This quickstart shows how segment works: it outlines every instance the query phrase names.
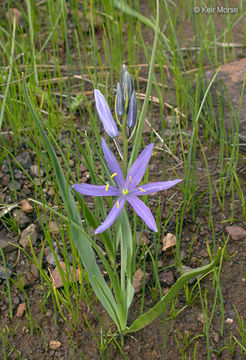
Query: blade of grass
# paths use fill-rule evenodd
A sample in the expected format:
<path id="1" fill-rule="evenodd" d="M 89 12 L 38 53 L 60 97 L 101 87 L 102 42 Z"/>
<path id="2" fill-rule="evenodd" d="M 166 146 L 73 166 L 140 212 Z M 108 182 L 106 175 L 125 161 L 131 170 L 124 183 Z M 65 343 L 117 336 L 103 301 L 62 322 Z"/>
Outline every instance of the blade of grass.
<path id="1" fill-rule="evenodd" d="M 152 53 L 151 58 L 149 69 L 147 86 L 145 100 L 140 114 L 138 127 L 137 128 L 135 136 L 135 139 L 131 155 L 128 165 L 129 170 L 134 161 L 137 157 L 139 151 L 140 145 L 142 139 L 142 135 L 144 124 L 144 122 L 147 111 L 149 100 L 149 98 L 152 86 L 152 80 L 154 68 L 156 54 L 158 38 L 159 20 L 159 0 L 157 0 L 156 3 L 156 19 L 155 34 Z"/>
<path id="2" fill-rule="evenodd" d="M 114 0 L 114 6 L 126 14 L 138 19 L 141 22 L 147 26 L 151 27 L 155 32 L 156 33 L 161 36 L 164 41 L 165 45 L 166 44 L 168 51 L 171 51 L 169 45 L 169 41 L 168 39 L 159 28 L 159 22 L 158 25 L 153 23 L 149 19 L 138 12 L 129 7 L 127 3 L 126 3 L 122 0 Z"/>
<path id="3" fill-rule="evenodd" d="M 6 88 L 5 89 L 4 95 L 1 107 L 0 116 L 0 133 L 1 131 L 2 125 L 4 112 L 5 110 L 5 106 L 10 83 L 12 74 L 13 62 L 14 55 L 15 41 L 16 22 L 16 18 L 14 16 L 13 26 L 12 43 L 11 47 L 10 62 L 9 67 L 9 71 Z"/>
<path id="4" fill-rule="evenodd" d="M 31 4 L 30 0 L 28 0 L 26 1 L 27 7 L 28 17 L 29 25 L 30 37 L 32 53 L 33 64 L 35 79 L 36 85 L 38 85 L 38 76 L 36 62 L 35 50 L 34 33 L 33 25 L 32 12 Z"/>
<path id="5" fill-rule="evenodd" d="M 40 50 L 36 55 L 35 58 L 37 59 L 43 52 L 48 43 L 52 37 L 53 34 L 57 27 L 62 14 L 62 10 L 61 10 L 53 27 L 51 30 L 51 31 L 48 36 Z"/>

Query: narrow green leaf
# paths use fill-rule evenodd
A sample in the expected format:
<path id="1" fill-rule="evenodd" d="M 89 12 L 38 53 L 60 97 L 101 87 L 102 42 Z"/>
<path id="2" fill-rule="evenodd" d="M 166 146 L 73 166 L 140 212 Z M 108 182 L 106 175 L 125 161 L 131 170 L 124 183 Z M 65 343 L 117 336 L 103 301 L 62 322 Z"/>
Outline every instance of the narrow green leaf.
<path id="1" fill-rule="evenodd" d="M 132 302 L 134 295 L 134 288 L 130 280 L 128 279 L 127 283 L 126 292 L 126 306 L 127 310 L 128 310 Z"/>
<path id="2" fill-rule="evenodd" d="M 124 331 L 125 334 L 134 332 L 138 331 L 146 326 L 156 319 L 160 314 L 164 312 L 172 300 L 177 296 L 179 291 L 183 288 L 184 284 L 194 277 L 196 277 L 201 274 L 206 274 L 212 270 L 216 265 L 219 261 L 221 256 L 221 249 L 219 249 L 218 253 L 214 261 L 207 265 L 198 268 L 193 270 L 181 276 L 175 283 L 164 297 L 152 308 L 147 312 L 134 321 L 132 325 Z"/>
<path id="3" fill-rule="evenodd" d="M 125 210 L 124 208 L 119 217 L 121 226 L 123 248 L 125 261 L 125 271 L 129 280 L 131 281 L 132 279 L 132 257 L 133 251 L 132 234 L 130 226 L 129 219 L 127 215 L 126 208 Z"/>

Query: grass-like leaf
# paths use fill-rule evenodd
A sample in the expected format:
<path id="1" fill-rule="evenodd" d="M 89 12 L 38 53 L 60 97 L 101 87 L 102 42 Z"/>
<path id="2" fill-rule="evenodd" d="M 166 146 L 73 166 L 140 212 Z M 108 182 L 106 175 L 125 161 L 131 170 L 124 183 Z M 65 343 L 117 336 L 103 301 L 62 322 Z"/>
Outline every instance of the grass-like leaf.
<path id="1" fill-rule="evenodd" d="M 157 317 L 165 311 L 170 303 L 178 294 L 178 293 L 189 280 L 202 274 L 206 274 L 210 272 L 216 265 L 219 261 L 221 256 L 221 250 L 220 248 L 214 261 L 207 265 L 200 267 L 182 275 L 175 283 L 164 297 L 152 308 L 147 312 L 134 321 L 130 327 L 126 329 L 125 333 L 129 333 L 138 331 L 146 326 L 156 319 Z"/>

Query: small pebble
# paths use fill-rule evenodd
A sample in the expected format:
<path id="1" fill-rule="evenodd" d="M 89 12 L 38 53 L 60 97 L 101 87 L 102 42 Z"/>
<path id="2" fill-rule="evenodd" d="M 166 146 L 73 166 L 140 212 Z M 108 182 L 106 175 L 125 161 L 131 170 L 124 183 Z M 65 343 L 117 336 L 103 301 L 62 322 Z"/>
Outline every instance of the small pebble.
<path id="1" fill-rule="evenodd" d="M 20 206 L 21 204 L 21 209 L 24 213 L 29 214 L 31 214 L 33 210 L 33 208 L 31 204 L 25 199 L 21 201 Z"/>
<path id="2" fill-rule="evenodd" d="M 144 274 L 142 270 L 140 269 L 138 269 L 133 276 L 132 284 L 134 288 L 136 294 L 142 290 Z M 146 285 L 149 279 L 149 274 L 145 272 L 145 285 Z"/>
<path id="3" fill-rule="evenodd" d="M 51 221 L 49 225 L 49 231 L 51 232 L 55 235 L 59 234 L 59 229 L 55 221 Z"/>
<path id="4" fill-rule="evenodd" d="M 21 233 L 21 237 L 19 242 L 20 244 L 23 248 L 27 248 L 29 245 L 29 237 L 33 246 L 36 243 L 38 234 L 37 236 L 36 226 L 35 224 L 31 224 Z"/>
<path id="5" fill-rule="evenodd" d="M 51 342 L 50 340 L 49 346 L 52 350 L 56 351 L 57 350 L 61 347 L 61 342 L 53 340 Z"/>
<path id="6" fill-rule="evenodd" d="M 19 305 L 16 312 L 16 316 L 19 318 L 21 318 L 24 314 L 26 310 L 26 304 L 24 303 L 23 303 L 19 304 Z"/>
<path id="7" fill-rule="evenodd" d="M 21 330 L 22 334 L 26 334 L 30 332 L 29 328 L 25 325 L 24 325 Z"/>
<path id="8" fill-rule="evenodd" d="M 225 229 L 226 231 L 230 236 L 232 240 L 241 240 L 245 238 L 246 238 L 246 230 L 241 227 L 237 226 L 227 226 Z"/>
<path id="9" fill-rule="evenodd" d="M 162 285 L 167 285 L 169 286 L 173 284 L 175 280 L 174 275 L 175 274 L 171 271 L 167 271 L 165 272 L 161 272 L 159 275 L 159 280 Z"/>
<path id="10" fill-rule="evenodd" d="M 234 323 L 233 322 L 233 319 L 229 318 L 228 317 L 225 321 L 225 323 L 230 324 Z"/>

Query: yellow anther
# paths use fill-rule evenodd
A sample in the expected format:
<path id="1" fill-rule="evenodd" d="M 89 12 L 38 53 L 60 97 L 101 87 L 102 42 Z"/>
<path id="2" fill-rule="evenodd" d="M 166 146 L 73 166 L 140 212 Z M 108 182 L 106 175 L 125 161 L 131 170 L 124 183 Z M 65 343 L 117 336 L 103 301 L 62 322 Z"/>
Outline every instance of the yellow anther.
<path id="1" fill-rule="evenodd" d="M 143 191 L 141 192 L 147 192 L 145 190 L 140 187 L 139 186 L 139 190 Z"/>
<path id="2" fill-rule="evenodd" d="M 129 178 L 130 182 L 132 182 L 132 179 L 130 175 Z"/>
<path id="3" fill-rule="evenodd" d="M 118 173 L 113 173 L 111 176 L 111 178 L 114 178 L 117 174 Z"/>
<path id="4" fill-rule="evenodd" d="M 105 188 L 106 193 L 107 192 L 109 187 L 109 184 L 107 184 Z"/>
<path id="5" fill-rule="evenodd" d="M 119 207 L 119 201 L 117 201 L 117 210 Z"/>

